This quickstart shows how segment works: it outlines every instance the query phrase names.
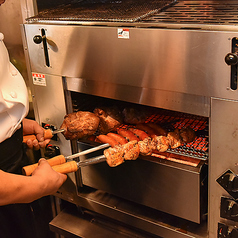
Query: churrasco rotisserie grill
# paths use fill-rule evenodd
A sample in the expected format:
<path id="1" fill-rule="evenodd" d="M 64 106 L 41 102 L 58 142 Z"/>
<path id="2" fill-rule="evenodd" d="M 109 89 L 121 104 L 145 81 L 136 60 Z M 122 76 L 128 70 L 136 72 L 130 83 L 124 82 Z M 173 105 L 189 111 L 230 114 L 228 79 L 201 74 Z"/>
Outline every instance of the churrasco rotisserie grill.
<path id="1" fill-rule="evenodd" d="M 32 82 L 32 91 L 36 117 L 39 122 L 59 128 L 66 114 L 79 110 L 93 111 L 94 107 L 115 105 L 122 109 L 126 106 L 138 108 L 143 111 L 150 109 L 154 112 L 146 121 L 159 123 L 169 130 L 191 126 L 196 132 L 196 140 L 165 153 L 156 153 L 151 156 L 141 156 L 135 161 L 130 161 L 111 169 L 106 163 L 102 163 L 81 168 L 78 172 L 69 175 L 69 179 L 56 196 L 69 203 L 67 207 L 57 215 L 50 224 L 52 230 L 66 237 L 95 237 L 95 233 L 102 237 L 210 237 L 237 237 L 237 163 L 237 132 L 238 98 L 237 87 L 238 37 L 238 1 L 122 1 L 91 1 L 39 1 L 35 7 L 39 11 L 31 13 L 23 26 L 23 33 L 29 72 Z M 65 156 L 97 145 L 97 142 L 81 141 L 66 141 L 63 135 L 59 135 L 57 141 L 52 140 L 51 152 L 59 151 Z M 90 156 L 84 156 L 79 160 L 85 160 Z"/>

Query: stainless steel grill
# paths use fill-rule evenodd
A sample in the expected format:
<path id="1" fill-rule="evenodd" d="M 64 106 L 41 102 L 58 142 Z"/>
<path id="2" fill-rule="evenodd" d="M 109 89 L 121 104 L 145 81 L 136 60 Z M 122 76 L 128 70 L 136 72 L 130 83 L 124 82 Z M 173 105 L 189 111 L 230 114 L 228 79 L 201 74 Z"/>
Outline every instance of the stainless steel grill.
<path id="1" fill-rule="evenodd" d="M 226 186 L 221 187 L 216 181 L 228 168 L 236 174 L 231 178 L 237 178 L 238 171 L 237 162 L 237 138 L 238 96 L 237 91 L 238 49 L 238 0 L 180 1 L 97 1 L 78 1 L 65 4 L 66 0 L 61 0 L 64 4 L 53 9 L 44 7 L 24 24 L 25 43 L 29 59 L 29 71 L 45 75 L 45 84 L 33 82 L 34 96 L 39 122 L 47 122 L 59 127 L 65 114 L 78 110 L 92 111 L 99 104 L 110 106 L 112 101 L 136 105 L 143 110 L 146 106 L 157 110 L 147 120 L 161 124 L 168 130 L 190 126 L 196 131 L 196 140 L 165 153 L 154 153 L 150 156 L 142 156 L 135 161 L 128 161 L 113 169 L 102 163 L 82 168 L 68 180 L 69 184 L 61 189 L 57 196 L 90 211 L 113 219 L 112 223 L 122 222 L 126 227 L 149 233 L 149 237 L 170 237 L 183 238 L 188 237 L 199 238 L 232 237 L 228 232 L 236 232 L 237 224 L 233 219 L 223 219 L 220 209 L 229 214 L 229 209 L 221 206 L 224 196 L 232 201 L 231 206 L 237 203 L 224 188 L 233 186 L 232 181 Z M 59 135 L 59 140 L 53 144 L 59 146 L 62 154 L 76 153 L 92 146 L 97 146 L 97 142 L 87 143 L 81 140 L 71 144 Z M 73 233 L 76 226 L 79 230 L 78 237 L 88 237 L 80 233 L 84 228 L 77 223 L 69 233 Z M 56 231 L 62 224 L 54 223 Z M 153 211 L 159 218 L 153 219 Z M 67 226 L 62 232 L 69 231 Z M 87 156 L 79 160 L 87 160 Z M 146 214 L 140 211 L 146 209 Z M 188 161 L 183 163 L 178 160 Z"/>
<path id="2" fill-rule="evenodd" d="M 149 17 L 142 20 L 144 21 L 158 23 L 162 23 L 193 24 L 217 24 L 221 25 L 238 24 L 238 3 L 235 1 L 222 1 L 218 0 L 216 1 L 180 1 L 169 8 L 160 13 L 156 13 Z"/>
<path id="3" fill-rule="evenodd" d="M 70 20 L 79 21 L 99 21 L 134 22 L 139 20 L 147 16 L 160 11 L 170 4 L 174 2 L 174 0 L 146 0 L 148 1 L 139 0 L 135 1 L 131 0 L 118 0 L 113 1 L 109 0 L 86 0 L 74 2 L 70 4 L 66 4 L 54 9 L 42 11 L 36 16 L 32 18 L 28 19 L 33 21 L 44 20 L 65 20 L 72 21 Z"/>

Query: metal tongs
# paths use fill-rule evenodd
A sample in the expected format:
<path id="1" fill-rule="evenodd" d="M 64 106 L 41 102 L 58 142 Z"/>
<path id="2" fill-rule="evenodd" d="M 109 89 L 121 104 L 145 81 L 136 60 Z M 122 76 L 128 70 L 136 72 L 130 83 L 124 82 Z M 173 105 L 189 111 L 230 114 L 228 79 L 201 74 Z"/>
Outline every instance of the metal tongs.
<path id="1" fill-rule="evenodd" d="M 107 143 L 89 149 L 72 155 L 68 156 L 59 155 L 47 160 L 48 162 L 52 167 L 55 171 L 66 174 L 66 173 L 75 172 L 81 167 L 83 167 L 94 164 L 100 163 L 106 161 L 106 157 L 103 155 L 98 156 L 84 161 L 77 162 L 73 160 L 73 159 L 83 155 L 91 153 L 101 149 L 103 149 L 111 146 Z M 37 163 L 23 167 L 22 171 L 24 175 L 28 176 L 32 174 L 34 170 L 38 167 L 38 163 Z"/>

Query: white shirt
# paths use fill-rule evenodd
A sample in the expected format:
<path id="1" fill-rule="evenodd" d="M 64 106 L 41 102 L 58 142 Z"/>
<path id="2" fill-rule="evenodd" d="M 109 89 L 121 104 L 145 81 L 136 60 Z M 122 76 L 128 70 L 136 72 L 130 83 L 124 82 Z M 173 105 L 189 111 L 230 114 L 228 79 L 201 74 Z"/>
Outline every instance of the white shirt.
<path id="1" fill-rule="evenodd" d="M 16 130 L 20 128 L 21 124 L 20 124 L 23 119 L 27 114 L 29 109 L 28 96 L 27 90 L 24 79 L 15 67 L 11 64 L 7 50 L 3 42 L 4 37 L 2 33 L 0 33 L 0 142 L 1 142 L 8 138 L 12 136 Z"/>

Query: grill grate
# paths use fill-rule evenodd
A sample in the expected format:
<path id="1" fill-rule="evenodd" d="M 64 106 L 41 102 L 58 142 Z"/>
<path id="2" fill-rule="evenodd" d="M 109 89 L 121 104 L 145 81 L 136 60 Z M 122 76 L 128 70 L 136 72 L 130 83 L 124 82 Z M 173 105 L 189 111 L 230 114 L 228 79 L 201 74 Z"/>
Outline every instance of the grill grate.
<path id="1" fill-rule="evenodd" d="M 159 23 L 163 23 L 192 24 L 204 24 L 227 25 L 231 25 L 238 24 L 238 1 L 227 1 L 216 0 L 212 1 L 181 1 L 162 12 L 146 18 L 142 22 Z"/>
<path id="2" fill-rule="evenodd" d="M 171 112 L 169 115 L 165 113 L 166 114 L 159 114 L 153 115 L 147 119 L 147 122 L 154 122 L 160 124 L 164 128 L 168 130 L 168 131 L 172 131 L 177 128 L 180 129 L 187 127 L 191 127 L 196 133 L 196 138 L 193 142 L 184 144 L 177 148 L 173 149 L 169 149 L 166 151 L 175 154 L 182 155 L 194 158 L 206 160 L 208 159 L 208 122 L 207 118 L 202 117 L 198 116 L 185 114 L 181 113 Z"/>
<path id="3" fill-rule="evenodd" d="M 46 20 L 50 20 L 85 21 L 94 21 L 129 22 L 134 22 L 139 20 L 149 15 L 159 11 L 165 7 L 170 4 L 176 1 L 174 0 L 135 0 L 85 0 L 81 1 L 77 1 L 69 4 L 65 4 L 53 9 L 44 10 L 38 14 L 38 15 L 28 19 L 32 21 Z"/>

